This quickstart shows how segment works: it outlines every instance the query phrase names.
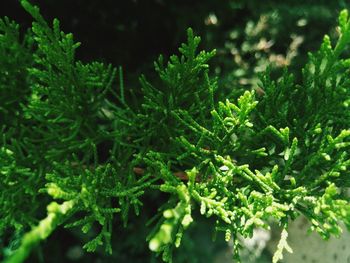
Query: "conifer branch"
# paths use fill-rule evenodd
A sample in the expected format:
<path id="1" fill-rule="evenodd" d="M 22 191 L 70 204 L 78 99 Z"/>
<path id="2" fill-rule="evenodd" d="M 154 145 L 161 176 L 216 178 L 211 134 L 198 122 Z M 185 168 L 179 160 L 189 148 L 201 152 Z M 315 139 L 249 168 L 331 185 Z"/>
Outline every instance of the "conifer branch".
<path id="1" fill-rule="evenodd" d="M 25 234 L 22 239 L 20 247 L 8 258 L 3 262 L 8 263 L 17 263 L 24 262 L 30 253 L 33 248 L 41 241 L 46 240 L 54 230 L 64 221 L 67 214 L 73 209 L 75 205 L 75 200 L 70 200 L 72 201 L 67 201 L 61 204 L 54 202 L 50 203 L 47 207 L 47 211 L 48 213 L 46 218 L 41 220 L 38 225 L 34 227 L 31 231 Z"/>
<path id="2" fill-rule="evenodd" d="M 302 214 L 312 223 L 311 228 L 327 240 L 331 235 L 339 236 L 341 232 L 340 221 L 350 228 L 350 199 L 339 190 L 350 186 L 349 172 L 350 124 L 349 58 L 341 58 L 350 40 L 350 22 L 347 11 L 341 11 L 339 18 L 340 34 L 334 46 L 326 35 L 319 50 L 310 54 L 308 61 L 301 71 L 303 77 L 300 81 L 286 70 L 279 78 L 274 79 L 268 70 L 260 75 L 260 87 L 263 92 L 245 91 L 239 96 L 232 90 L 223 101 L 217 79 L 211 76 L 208 63 L 216 51 L 198 51 L 200 40 L 191 29 L 187 29 L 187 42 L 181 45 L 178 55 L 171 56 L 167 62 L 161 55 L 155 65 L 158 80 L 151 80 L 142 75 L 140 81 L 142 99 L 131 105 L 121 69 L 98 62 L 84 63 L 76 59 L 75 53 L 80 44 L 74 41 L 73 35 L 62 32 L 57 18 L 51 25 L 45 21 L 38 8 L 26 0 L 21 0 L 23 7 L 34 18 L 31 31 L 21 43 L 17 24 L 6 18 L 0 20 L 0 59 L 6 61 L 7 69 L 0 62 L 0 127 L 2 134 L 0 145 L 0 237 L 7 231 L 26 231 L 36 220 L 41 208 L 47 205 L 47 216 L 22 237 L 21 245 L 5 262 L 23 262 L 34 247 L 47 238 L 57 227 L 80 227 L 83 233 L 88 233 L 95 223 L 100 226 L 100 231 L 82 247 L 91 253 L 103 244 L 107 253 L 112 253 L 111 239 L 116 216 L 127 226 L 131 211 L 137 216 L 150 193 L 158 198 L 160 191 L 168 195 L 168 201 L 163 201 L 150 224 L 158 220 L 147 239 L 150 250 L 162 255 L 163 262 L 171 262 L 173 250 L 180 247 L 187 230 L 199 216 L 215 218 L 214 231 L 224 231 L 226 242 L 233 238 L 233 257 L 239 262 L 239 236 L 249 237 L 258 226 L 268 229 L 271 218 L 284 225 L 273 263 L 282 259 L 284 250 L 292 251 L 287 242 L 287 222 Z"/>

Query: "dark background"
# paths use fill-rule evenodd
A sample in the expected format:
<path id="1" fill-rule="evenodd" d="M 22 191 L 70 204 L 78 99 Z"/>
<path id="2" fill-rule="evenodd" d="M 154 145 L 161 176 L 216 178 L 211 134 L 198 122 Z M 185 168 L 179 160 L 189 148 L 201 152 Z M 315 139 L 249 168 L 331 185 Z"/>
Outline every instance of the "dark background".
<path id="1" fill-rule="evenodd" d="M 163 0 L 128 0 L 124 1 L 102 0 L 32 0 L 31 2 L 39 6 L 44 17 L 49 21 L 56 17 L 60 20 L 63 31 L 73 33 L 76 41 L 82 42 L 77 54 L 79 59 L 84 61 L 101 60 L 116 65 L 122 65 L 126 71 L 132 72 L 141 71 L 145 68 L 152 67 L 152 61 L 156 59 L 159 54 L 169 55 L 174 53 L 186 35 L 185 30 L 190 26 L 194 28 L 194 32 L 202 36 L 205 48 L 217 48 L 224 45 L 230 30 L 234 28 L 244 28 L 248 20 L 257 20 L 262 13 L 276 10 L 285 20 L 281 26 L 284 32 L 294 33 L 295 29 L 294 21 L 289 21 L 290 17 L 295 20 L 306 15 L 310 18 L 307 29 L 309 38 L 315 41 L 305 41 L 304 49 L 308 51 L 315 47 L 316 39 L 320 40 L 323 34 L 336 22 L 335 18 L 338 11 L 346 6 L 345 1 L 301 1 L 297 0 L 284 2 L 278 1 L 255 1 L 251 0 L 225 1 L 218 1 L 180 0 L 175 2 Z M 32 19 L 22 8 L 17 0 L 0 0 L 0 16 L 7 16 L 17 21 L 24 29 L 30 27 Z M 283 51 L 289 41 L 285 41 L 288 34 L 283 33 L 280 37 L 278 44 L 274 48 L 278 51 Z M 206 25 L 205 21 L 209 14 L 215 14 L 218 19 L 218 25 Z"/>
<path id="2" fill-rule="evenodd" d="M 336 22 L 336 16 L 339 11 L 346 6 L 346 1 L 303 1 L 297 0 L 280 2 L 276 0 L 263 1 L 245 0 L 207 1 L 193 0 L 189 1 L 183 0 L 176 1 L 156 0 L 127 0 L 123 1 L 105 0 L 32 0 L 31 2 L 39 6 L 44 17 L 51 22 L 53 18 L 59 18 L 63 31 L 73 33 L 76 41 L 83 43 L 77 53 L 78 58 L 84 61 L 101 60 L 116 66 L 122 65 L 125 71 L 137 75 L 141 72 L 147 72 L 154 67 L 152 63 L 161 53 L 167 56 L 177 52 L 178 45 L 185 40 L 186 30 L 189 26 L 193 27 L 195 33 L 201 36 L 203 40 L 202 47 L 208 49 L 223 47 L 227 41 L 232 29 L 239 28 L 243 30 L 248 21 L 257 21 L 262 13 L 275 12 L 283 18 L 283 23 L 274 25 L 281 33 L 276 35 L 276 43 L 273 48 L 278 52 L 284 52 L 290 40 L 289 36 L 294 33 L 306 35 L 307 39 L 301 47 L 301 51 L 305 53 L 318 47 L 323 34 L 327 32 Z M 0 0 L 0 16 L 7 16 L 17 21 L 23 30 L 30 27 L 32 19 L 22 8 L 18 0 Z M 295 28 L 295 21 L 302 17 L 308 17 L 308 26 L 303 28 Z M 210 14 L 215 14 L 219 22 L 215 25 L 206 24 L 205 21 Z M 228 71 L 234 65 L 228 64 Z M 243 43 L 243 38 L 235 40 Z"/>
<path id="3" fill-rule="evenodd" d="M 204 26 L 203 21 L 210 11 L 215 9 L 215 2 L 203 6 L 202 1 L 184 1 L 176 1 L 176 5 L 170 5 L 161 0 L 130 1 L 123 1 L 101 0 L 97 1 L 75 0 L 63 0 L 57 1 L 47 0 L 30 1 L 39 6 L 44 17 L 49 21 L 56 17 L 60 20 L 63 31 L 74 33 L 76 41 L 83 42 L 78 52 L 78 57 L 83 60 L 104 60 L 115 65 L 123 65 L 128 70 L 133 71 L 155 59 L 160 53 L 169 54 L 175 52 L 179 43 L 184 39 L 186 27 L 193 25 L 200 32 Z M 14 0 L 1 0 L 0 5 L 0 16 L 7 16 L 17 21 L 24 28 L 29 28 L 32 18 L 23 10 L 18 1 Z"/>

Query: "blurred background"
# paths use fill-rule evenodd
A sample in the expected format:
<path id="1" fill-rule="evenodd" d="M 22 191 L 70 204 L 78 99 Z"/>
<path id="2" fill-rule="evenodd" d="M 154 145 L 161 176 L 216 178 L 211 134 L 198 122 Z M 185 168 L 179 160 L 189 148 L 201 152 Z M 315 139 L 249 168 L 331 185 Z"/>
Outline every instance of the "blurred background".
<path id="1" fill-rule="evenodd" d="M 176 52 L 179 45 L 186 37 L 186 28 L 192 27 L 197 35 L 203 37 L 202 48 L 207 49 L 217 48 L 218 55 L 214 64 L 221 70 L 232 73 L 232 69 L 241 68 L 233 74 L 242 78 L 246 73 L 247 81 L 251 77 L 247 71 L 260 71 L 267 60 L 276 66 L 297 65 L 304 62 L 307 52 L 316 49 L 325 33 L 330 33 L 336 23 L 337 15 L 339 11 L 349 5 L 343 0 L 328 1 L 324 0 L 312 1 L 290 0 L 286 1 L 230 0 L 217 2 L 213 1 L 194 0 L 190 2 L 185 0 L 174 1 L 158 0 L 128 0 L 124 1 L 102 0 L 32 0 L 31 2 L 39 6 L 46 19 L 51 22 L 54 17 L 59 18 L 63 31 L 74 33 L 75 39 L 83 44 L 78 50 L 78 58 L 85 61 L 102 60 L 115 65 L 122 65 L 127 73 L 135 73 L 153 68 L 153 61 L 161 54 L 168 56 Z M 8 16 L 21 24 L 23 31 L 31 25 L 31 18 L 21 7 L 18 0 L 1 0 L 0 5 L 0 16 Z M 303 55 L 297 57 L 298 52 Z M 245 84 L 244 80 L 240 81 Z"/>
<path id="2" fill-rule="evenodd" d="M 284 1 L 234 0 L 219 1 L 187 0 L 172 1 L 158 0 L 126 0 L 122 1 L 104 0 L 32 0 L 31 2 L 39 6 L 44 17 L 51 22 L 54 17 L 60 20 L 63 31 L 73 33 L 76 41 L 83 43 L 77 53 L 78 60 L 87 61 L 97 60 L 124 67 L 125 86 L 139 89 L 138 78 L 141 72 L 154 79 L 153 62 L 162 53 L 166 58 L 177 52 L 178 47 L 186 38 L 186 29 L 191 26 L 197 35 L 202 37 L 201 48 L 206 50 L 217 49 L 217 55 L 211 62 L 211 74 L 219 76 L 219 84 L 223 90 L 236 90 L 238 95 L 244 89 L 258 89 L 259 73 L 269 67 L 276 76 L 286 67 L 298 77 L 301 69 L 307 58 L 307 52 L 317 50 L 325 33 L 333 38 L 336 34 L 337 17 L 340 10 L 349 7 L 349 2 L 340 0 L 322 0 L 314 1 L 288 0 Z M 121 228 L 121 222 L 116 221 L 113 239 L 113 256 L 107 256 L 102 250 L 94 254 L 85 253 L 79 245 L 88 238 L 78 231 L 58 230 L 34 252 L 29 262 L 161 262 L 150 253 L 145 238 L 151 227 L 144 226 L 146 222 L 156 211 L 156 206 L 166 200 L 166 196 L 153 196 L 149 194 L 144 204 L 152 204 L 152 207 L 144 207 L 140 217 L 130 222 L 126 229 Z M 221 235 L 217 237 L 216 242 L 212 242 L 212 221 L 202 218 L 189 230 L 180 249 L 175 252 L 175 262 L 230 262 L 230 247 Z M 274 233 L 258 231 L 256 239 L 248 240 L 242 252 L 244 258 L 243 262 L 271 262 L 270 252 L 264 248 L 269 239 L 274 237 Z M 20 24 L 23 33 L 30 27 L 32 20 L 16 0 L 0 0 L 0 16 L 7 16 Z"/>

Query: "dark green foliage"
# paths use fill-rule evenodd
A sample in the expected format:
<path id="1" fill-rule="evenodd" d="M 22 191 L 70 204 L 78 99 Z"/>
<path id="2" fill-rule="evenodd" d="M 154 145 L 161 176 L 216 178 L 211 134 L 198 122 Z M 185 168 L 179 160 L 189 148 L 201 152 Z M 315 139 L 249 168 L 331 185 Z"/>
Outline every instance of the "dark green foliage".
<path id="1" fill-rule="evenodd" d="M 282 76 L 275 81 L 268 70 L 260 75 L 260 92 L 232 90 L 223 100 L 225 92 L 209 74 L 208 62 L 216 52 L 197 51 L 200 40 L 189 28 L 187 32 L 187 43 L 180 46 L 180 56 L 171 56 L 167 64 L 161 56 L 155 66 L 160 81 L 147 81 L 143 75 L 140 79 L 143 97 L 132 107 L 119 70 L 119 87 L 115 82 L 117 70 L 111 66 L 96 62 L 85 64 L 75 59 L 75 51 L 79 45 L 73 41 L 72 34 L 65 34 L 60 29 L 58 20 L 54 20 L 52 29 L 40 14 L 38 8 L 23 0 L 22 4 L 35 20 L 24 44 L 19 39 L 17 25 L 5 19 L 0 22 L 0 49 L 1 67 L 0 92 L 1 112 L 14 117 L 1 119 L 3 138 L 0 150 L 1 199 L 0 236 L 15 232 L 21 240 L 15 251 L 10 252 L 6 262 L 22 262 L 39 242 L 46 239 L 60 224 L 67 228 L 78 227 L 86 234 L 94 235 L 83 247 L 88 251 L 96 251 L 102 245 L 107 253 L 112 253 L 111 239 L 116 220 L 121 220 L 125 227 L 130 221 L 137 222 L 130 210 L 139 216 L 144 200 L 157 199 L 158 213 L 147 224 L 155 226 L 147 238 L 150 250 L 162 255 L 163 261 L 172 262 L 174 248 L 180 247 L 187 231 L 200 215 L 212 218 L 214 232 L 224 232 L 226 241 L 233 239 L 233 253 L 235 260 L 239 261 L 239 236 L 250 237 L 256 227 L 269 228 L 270 219 L 274 219 L 284 228 L 273 262 L 281 260 L 283 250 L 291 250 L 287 244 L 288 222 L 303 214 L 310 220 L 313 229 L 326 239 L 341 234 L 340 221 L 350 228 L 350 205 L 344 189 L 350 186 L 349 176 L 350 116 L 348 112 L 349 100 L 349 60 L 341 56 L 350 41 L 350 22 L 347 11 L 341 12 L 339 38 L 333 47 L 329 37 L 325 37 L 319 51 L 309 55 L 309 59 L 302 71 L 303 79 L 299 81 L 286 69 Z M 38 222 L 46 205 L 48 215 Z M 168 201 L 161 199 L 160 191 L 166 193 Z M 26 234 L 17 234 L 26 229 Z"/>
<path id="2" fill-rule="evenodd" d="M 36 178 L 36 174 L 28 168 L 18 165 L 14 157 L 14 152 L 13 152 L 5 146 L 2 146 L 0 150 L 1 171 L 1 190 L 0 199 L 2 207 L 2 213 L 0 225 L 0 233 L 4 234 L 4 229 L 21 230 L 25 221 L 28 224 L 33 224 L 37 221 L 30 217 L 32 213 L 31 211 L 36 209 L 38 205 L 36 198 L 35 186 L 38 182 L 38 178 Z"/>
<path id="3" fill-rule="evenodd" d="M 75 61 L 74 55 L 79 43 L 74 43 L 72 34 L 65 34 L 60 31 L 58 20 L 54 20 L 52 31 L 36 9 L 23 2 L 26 9 L 36 19 L 32 28 L 37 47 L 34 57 L 35 66 L 29 69 L 31 80 L 31 97 L 27 106 L 25 115 L 27 119 L 33 120 L 32 131 L 37 137 L 28 138 L 27 142 L 34 148 L 40 143 L 44 143 L 48 146 L 42 154 L 48 160 L 65 160 L 70 153 L 74 153 L 85 162 L 91 159 L 93 154 L 96 150 L 97 145 L 111 137 L 110 130 L 101 129 L 106 122 L 111 120 L 106 114 L 108 108 L 105 104 L 106 93 L 111 89 L 112 82 L 115 77 L 115 72 L 111 67 L 98 63 L 85 64 Z M 43 149 L 39 146 L 38 152 Z"/>
<path id="4" fill-rule="evenodd" d="M 160 78 L 161 82 L 158 88 L 151 84 L 142 76 L 140 80 L 144 97 L 141 114 L 139 114 L 140 127 L 143 134 L 139 135 L 140 137 L 146 135 L 144 143 L 157 146 L 165 146 L 167 151 L 170 149 L 174 150 L 172 140 L 181 135 L 189 132 L 178 122 L 173 113 L 177 110 L 183 110 L 192 116 L 204 121 L 208 118 L 207 114 L 214 105 L 214 93 L 217 86 L 216 81 L 209 78 L 208 73 L 208 60 L 215 55 L 215 51 L 209 52 L 202 51 L 197 55 L 197 49 L 200 42 L 200 37 L 194 37 L 191 28 L 188 31 L 188 44 L 183 44 L 180 50 L 181 56 L 171 56 L 168 64 L 164 66 L 163 56 L 160 56 L 157 63 L 155 63 L 155 68 Z"/>
<path id="5" fill-rule="evenodd" d="M 7 127 L 11 127 L 19 125 L 18 120 L 24 117 L 20 108 L 20 104 L 26 101 L 30 92 L 27 83 L 27 68 L 32 64 L 32 55 L 29 50 L 31 46 L 31 39 L 28 35 L 24 40 L 20 39 L 19 30 L 19 26 L 15 23 L 7 17 L 0 19 L 0 58 L 1 56 L 0 65 L 0 97 L 1 101 L 0 112 L 0 125 L 1 129 L 5 129 Z"/>

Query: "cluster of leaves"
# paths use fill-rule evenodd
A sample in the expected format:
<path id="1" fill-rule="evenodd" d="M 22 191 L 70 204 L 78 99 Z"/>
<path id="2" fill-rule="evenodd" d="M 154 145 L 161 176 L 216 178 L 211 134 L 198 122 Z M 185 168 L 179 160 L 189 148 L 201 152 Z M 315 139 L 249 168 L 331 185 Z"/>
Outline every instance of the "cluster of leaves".
<path id="1" fill-rule="evenodd" d="M 261 88 L 264 93 L 259 102 L 255 100 L 253 92 L 246 91 L 235 104 L 229 101 L 219 103 L 210 110 L 211 118 L 203 120 L 182 109 L 172 111 L 172 115 L 185 127 L 192 132 L 188 135 L 184 133 L 175 139 L 175 143 L 183 150 L 173 159 L 167 153 L 155 152 L 148 154 L 148 165 L 154 167 L 154 173 L 165 179 L 159 190 L 173 194 L 168 203 L 174 206 L 165 208 L 156 233 L 150 236 L 150 249 L 163 254 L 163 260 L 170 260 L 171 250 L 179 246 L 184 231 L 193 220 L 191 215 L 196 203 L 200 208 L 200 212 L 208 217 L 215 216 L 217 220 L 216 229 L 225 231 L 227 240 L 233 234 L 235 258 L 238 260 L 239 245 L 237 235 L 250 236 L 255 227 L 269 228 L 267 221 L 273 218 L 283 226 L 282 239 L 273 260 L 277 262 L 281 257 L 283 249 L 291 250 L 286 242 L 288 221 L 303 213 L 310 221 L 313 229 L 326 239 L 332 234 L 339 235 L 342 231 L 337 222 L 342 221 L 349 227 L 350 207 L 347 196 L 340 190 L 349 186 L 348 171 L 350 161 L 348 153 L 350 144 L 349 117 L 347 109 L 349 99 L 348 82 L 348 61 L 339 57 L 349 41 L 349 23 L 347 11 L 343 11 L 339 17 L 340 35 L 334 49 L 326 35 L 319 52 L 310 55 L 309 61 L 303 69 L 303 78 L 301 83 L 296 83 L 292 75 L 287 72 L 277 81 L 272 81 L 268 71 L 261 75 Z M 188 174 L 188 183 L 168 180 L 177 164 L 187 166 L 192 164 L 194 168 Z"/>
<path id="2" fill-rule="evenodd" d="M 75 59 L 74 53 L 79 44 L 74 42 L 72 35 L 63 33 L 60 29 L 58 20 L 54 20 L 52 29 L 40 14 L 38 8 L 23 0 L 21 5 L 36 19 L 26 40 L 21 45 L 17 25 L 6 18 L 0 21 L 0 54 L 9 65 L 21 64 L 16 70 L 6 64 L 0 76 L 1 110 L 13 116 L 2 123 L 3 139 L 0 150 L 0 191 L 1 214 L 0 237 L 10 232 L 32 229 L 21 237 L 20 246 L 8 257 L 7 262 L 22 262 L 36 244 L 45 239 L 60 225 L 67 227 L 80 227 L 85 234 L 94 226 L 100 226 L 100 233 L 83 247 L 89 252 L 104 244 L 107 252 L 112 253 L 111 238 L 116 213 L 127 224 L 130 207 L 139 215 L 143 197 L 148 191 L 168 193 L 169 198 L 150 222 L 158 221 L 147 238 L 150 250 L 162 255 L 163 261 L 172 262 L 173 249 L 180 246 L 183 236 L 196 218 L 194 211 L 198 209 L 201 215 L 215 218 L 214 231 L 224 231 L 226 241 L 233 239 L 233 256 L 239 262 L 239 236 L 250 237 L 256 227 L 269 228 L 270 219 L 274 219 L 284 228 L 273 262 L 280 260 L 284 249 L 290 251 L 287 241 L 288 222 L 303 213 L 310 221 L 313 229 L 326 238 L 341 234 L 340 220 L 350 229 L 350 204 L 344 190 L 350 183 L 349 179 L 350 116 L 347 110 L 350 102 L 348 69 L 350 61 L 340 57 L 350 40 L 350 21 L 345 10 L 339 16 L 339 37 L 334 48 L 326 35 L 319 51 L 309 56 L 309 61 L 302 71 L 303 79 L 298 83 L 287 70 L 277 81 L 272 80 L 269 71 L 260 74 L 262 94 L 256 97 L 253 91 L 247 91 L 236 100 L 216 101 L 216 94 L 220 92 L 216 79 L 209 76 L 208 62 L 216 52 L 196 52 L 200 41 L 189 28 L 187 44 L 180 46 L 180 56 L 172 56 L 165 66 L 161 56 L 155 66 L 160 81 L 152 83 L 142 76 L 140 80 L 144 99 L 138 101 L 141 107 L 129 107 L 122 80 L 117 93 L 113 89 L 117 72 L 112 66 L 99 63 L 85 64 Z M 22 95 L 16 100 L 9 98 L 8 89 Z M 38 218 L 47 204 L 47 217 L 38 222 Z"/>
<path id="3" fill-rule="evenodd" d="M 111 90 L 116 71 L 111 66 L 95 62 L 87 65 L 75 60 L 74 53 L 79 44 L 74 43 L 72 35 L 60 31 L 58 20 L 54 20 L 52 30 L 41 15 L 38 8 L 33 6 L 26 1 L 22 1 L 22 6 L 35 18 L 30 36 L 33 47 L 28 48 L 24 53 L 32 54 L 28 63 L 20 63 L 16 60 L 21 56 L 22 46 L 16 46 L 9 34 L 18 35 L 18 26 L 6 18 L 1 22 L 4 27 L 1 43 L 6 51 L 13 49 L 20 54 L 13 55 L 5 53 L 3 57 L 13 64 L 19 63 L 21 72 L 1 72 L 5 75 L 12 73 L 9 78 L 24 83 L 5 83 L 1 99 L 7 108 L 7 102 L 21 102 L 20 107 L 10 106 L 12 111 L 17 110 L 11 116 L 19 116 L 20 122 L 7 122 L 2 125 L 3 136 L 1 152 L 1 202 L 2 206 L 1 221 L 1 237 L 6 231 L 25 230 L 30 226 L 34 226 L 48 201 L 48 196 L 75 204 L 69 206 L 66 217 L 61 216 L 54 222 L 46 220 L 51 214 L 38 225 L 48 228 L 39 228 L 42 233 L 51 233 L 54 227 L 70 217 L 72 221 L 68 225 L 75 226 L 81 225 L 85 233 L 96 222 L 102 226 L 100 234 L 86 245 L 87 250 L 93 251 L 103 240 L 107 241 L 107 252 L 111 251 L 109 244 L 111 229 L 112 214 L 122 211 L 122 218 L 126 221 L 130 205 L 135 207 L 137 211 L 140 204 L 139 197 L 153 180 L 149 174 L 137 179 L 132 170 L 131 158 L 135 151 L 134 147 L 127 146 L 126 139 L 129 133 L 128 122 L 124 121 L 134 114 L 116 106 L 123 103 L 123 99 Z M 18 251 L 28 251 L 17 253 L 13 260 L 23 259 L 29 252 L 28 248 L 49 234 L 41 235 L 38 240 L 33 234 L 29 234 Z M 8 97 L 16 91 L 26 91 L 27 95 L 23 101 Z M 74 215 L 79 212 L 80 216 L 74 219 Z M 102 161 L 103 155 L 109 156 Z M 11 90 L 9 95 L 6 90 Z"/>
<path id="4" fill-rule="evenodd" d="M 196 51 L 200 41 L 200 37 L 194 37 L 192 31 L 188 30 L 188 43 L 183 45 L 180 49 L 181 57 L 174 55 L 170 57 L 170 60 L 165 68 L 162 55 L 160 56 L 157 63 L 155 63 L 155 68 L 159 75 L 161 83 L 156 87 L 147 81 L 143 75 L 140 79 L 144 100 L 142 104 L 142 110 L 138 116 L 141 130 L 143 134 L 138 134 L 139 137 L 153 148 L 160 146 L 164 146 L 167 148 L 158 150 L 173 151 L 176 145 L 172 144 L 173 139 L 185 133 L 189 133 L 189 130 L 178 122 L 173 113 L 180 109 L 185 111 L 195 118 L 204 121 L 208 118 L 208 108 L 212 108 L 214 104 L 214 93 L 217 87 L 216 80 L 209 78 L 207 61 L 215 55 L 215 50 L 208 52 L 201 51 L 197 56 Z M 142 138 L 146 135 L 149 138 Z"/>
<path id="5" fill-rule="evenodd" d="M 29 51 L 32 44 L 28 33 L 26 38 L 22 40 L 19 33 L 19 26 L 5 17 L 6 18 L 0 20 L 0 54 L 1 58 L 0 67 L 0 80 L 1 86 L 0 90 L 1 94 L 0 119 L 0 125 L 2 128 L 5 124 L 9 127 L 19 125 L 19 119 L 21 119 L 23 114 L 22 115 L 20 104 L 27 100 L 29 94 L 29 90 L 26 86 L 26 71 L 32 62 L 32 55 Z M 22 87 L 21 89 L 14 87 Z"/>

